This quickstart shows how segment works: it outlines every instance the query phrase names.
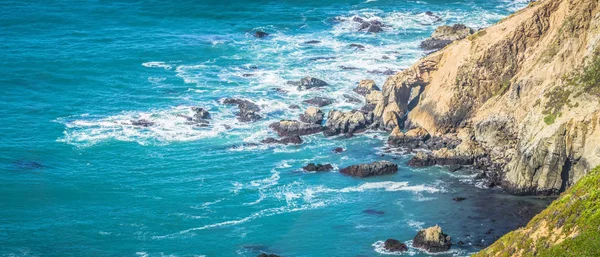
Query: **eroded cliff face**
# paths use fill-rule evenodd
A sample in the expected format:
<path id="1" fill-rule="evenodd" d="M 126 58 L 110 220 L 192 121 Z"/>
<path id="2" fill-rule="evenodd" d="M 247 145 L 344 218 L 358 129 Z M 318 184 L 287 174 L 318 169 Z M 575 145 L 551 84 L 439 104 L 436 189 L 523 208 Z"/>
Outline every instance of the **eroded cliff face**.
<path id="1" fill-rule="evenodd" d="M 545 0 L 536 2 L 495 25 L 448 46 L 440 51 L 426 57 L 410 68 L 390 77 L 383 87 L 383 96 L 375 110 L 375 116 L 379 118 L 380 127 L 390 130 L 399 125 L 406 128 L 420 127 L 437 137 L 451 136 L 461 138 L 463 145 L 454 149 L 442 149 L 445 156 L 469 154 L 467 149 L 474 147 L 484 149 L 485 166 L 497 173 L 505 189 L 517 194 L 554 194 L 564 190 L 585 175 L 586 171 L 600 163 L 600 93 L 600 28 L 600 4 L 598 0 Z"/>

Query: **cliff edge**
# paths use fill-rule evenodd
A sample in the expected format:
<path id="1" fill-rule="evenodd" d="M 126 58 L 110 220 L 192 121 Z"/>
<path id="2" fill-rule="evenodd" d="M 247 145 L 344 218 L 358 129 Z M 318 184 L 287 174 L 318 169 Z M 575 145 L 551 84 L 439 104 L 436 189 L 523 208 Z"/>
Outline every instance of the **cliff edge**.
<path id="1" fill-rule="evenodd" d="M 445 159 L 460 158 L 490 171 L 502 187 L 514 194 L 557 194 L 584 177 L 589 170 L 600 163 L 600 5 L 597 0 L 545 0 L 532 3 L 526 8 L 499 22 L 424 58 L 411 67 L 388 78 L 382 90 L 383 96 L 374 110 L 380 128 L 391 130 L 398 126 L 405 129 L 424 128 L 433 137 L 458 139 L 461 143 L 455 147 L 447 147 L 433 151 L 431 156 Z"/>

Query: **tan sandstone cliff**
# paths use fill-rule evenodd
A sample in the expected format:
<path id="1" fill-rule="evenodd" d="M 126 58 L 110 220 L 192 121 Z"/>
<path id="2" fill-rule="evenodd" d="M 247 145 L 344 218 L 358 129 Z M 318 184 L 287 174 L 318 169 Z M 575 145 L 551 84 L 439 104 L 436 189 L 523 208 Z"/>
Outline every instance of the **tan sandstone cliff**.
<path id="1" fill-rule="evenodd" d="M 440 149 L 433 153 L 449 158 L 467 156 L 474 159 L 485 157 L 489 167 L 497 172 L 504 187 L 515 194 L 555 194 L 582 178 L 588 170 L 600 164 L 600 73 L 600 4 L 598 0 L 546 0 L 536 2 L 495 25 L 454 43 L 426 57 L 408 69 L 388 78 L 382 90 L 383 98 L 373 111 L 380 122 L 379 126 L 389 130 L 399 124 L 405 128 L 422 127 L 435 137 L 453 137 L 462 139 L 462 144 L 453 149 Z"/>

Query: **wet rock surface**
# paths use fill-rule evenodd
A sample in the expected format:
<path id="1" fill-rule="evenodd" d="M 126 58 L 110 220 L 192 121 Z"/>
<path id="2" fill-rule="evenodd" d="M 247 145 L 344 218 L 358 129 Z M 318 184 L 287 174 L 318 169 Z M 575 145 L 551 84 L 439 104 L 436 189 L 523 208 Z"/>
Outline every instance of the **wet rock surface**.
<path id="1" fill-rule="evenodd" d="M 315 88 L 328 86 L 328 83 L 320 79 L 308 76 L 307 76 L 297 81 L 288 81 L 287 83 L 288 85 L 297 86 L 299 90 L 305 90 Z"/>
<path id="2" fill-rule="evenodd" d="M 294 144 L 299 145 L 297 144 L 302 144 L 303 142 L 302 138 L 299 136 L 289 136 L 291 137 L 286 137 L 279 139 L 274 138 L 270 137 L 265 139 L 261 141 L 261 143 L 268 144 L 284 144 L 282 145 Z"/>
<path id="3" fill-rule="evenodd" d="M 324 118 L 324 114 L 319 108 L 313 106 L 309 107 L 308 107 L 304 113 L 300 115 L 299 119 L 303 122 L 311 124 L 322 124 Z"/>
<path id="4" fill-rule="evenodd" d="M 407 245 L 395 239 L 386 239 L 384 243 L 384 249 L 389 252 L 401 252 L 408 251 L 408 249 Z"/>
<path id="5" fill-rule="evenodd" d="M 335 101 L 334 99 L 323 97 L 314 97 L 314 98 L 306 100 L 305 100 L 302 102 L 313 106 L 322 107 L 330 105 L 334 103 Z"/>
<path id="6" fill-rule="evenodd" d="M 318 164 L 310 163 L 303 167 L 303 170 L 310 172 L 325 172 L 333 170 L 333 166 L 330 164 Z"/>
<path id="7" fill-rule="evenodd" d="M 371 163 L 354 165 L 341 169 L 340 173 L 352 176 L 361 177 L 369 177 L 376 176 L 393 174 L 398 171 L 398 166 L 392 162 L 386 161 L 378 161 Z"/>
<path id="8" fill-rule="evenodd" d="M 239 121 L 246 122 L 254 122 L 261 119 L 263 117 L 259 114 L 260 110 L 258 105 L 248 100 L 236 98 L 227 98 L 223 100 L 223 104 L 231 105 L 235 105 L 239 108 L 239 112 L 237 113 L 237 117 Z"/>

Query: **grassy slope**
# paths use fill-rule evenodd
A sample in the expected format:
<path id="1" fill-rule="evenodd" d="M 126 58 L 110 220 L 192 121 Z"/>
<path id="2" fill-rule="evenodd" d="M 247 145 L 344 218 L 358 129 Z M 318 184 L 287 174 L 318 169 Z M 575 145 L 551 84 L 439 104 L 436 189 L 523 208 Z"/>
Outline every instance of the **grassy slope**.
<path id="1" fill-rule="evenodd" d="M 564 193 L 547 208 L 531 220 L 526 227 L 513 231 L 501 238 L 491 246 L 473 256 L 559 256 L 600 256 L 600 165 L 582 179 Z"/>

